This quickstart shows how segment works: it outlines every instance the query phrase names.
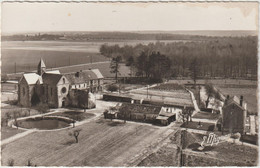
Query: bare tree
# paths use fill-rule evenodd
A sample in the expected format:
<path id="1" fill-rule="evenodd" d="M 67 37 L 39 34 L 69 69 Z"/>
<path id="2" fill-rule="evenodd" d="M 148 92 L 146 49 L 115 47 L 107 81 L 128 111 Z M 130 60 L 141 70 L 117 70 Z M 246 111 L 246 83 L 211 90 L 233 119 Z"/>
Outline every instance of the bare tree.
<path id="1" fill-rule="evenodd" d="M 69 136 L 73 136 L 75 139 L 76 143 L 78 143 L 78 137 L 81 131 L 81 129 L 76 129 L 71 132 L 69 132 Z"/>
<path id="2" fill-rule="evenodd" d="M 14 111 L 13 112 L 14 124 L 17 128 L 18 130 L 18 123 L 17 119 L 19 116 L 19 111 L 16 110 Z"/>
<path id="3" fill-rule="evenodd" d="M 14 166 L 14 159 L 9 159 L 7 165 L 10 166 Z"/>
<path id="4" fill-rule="evenodd" d="M 198 78 L 200 69 L 199 63 L 197 59 L 197 57 L 193 58 L 193 59 L 190 65 L 191 76 L 194 82 L 195 88 L 196 86 L 196 82 Z"/>

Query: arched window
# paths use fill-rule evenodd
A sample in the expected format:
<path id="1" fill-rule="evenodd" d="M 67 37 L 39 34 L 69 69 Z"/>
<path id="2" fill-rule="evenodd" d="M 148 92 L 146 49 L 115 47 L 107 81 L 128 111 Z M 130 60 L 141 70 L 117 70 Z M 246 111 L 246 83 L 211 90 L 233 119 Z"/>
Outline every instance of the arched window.
<path id="1" fill-rule="evenodd" d="M 65 84 L 65 78 L 63 78 L 63 84 Z"/>
<path id="2" fill-rule="evenodd" d="M 23 86 L 22 90 L 23 88 L 23 97 L 25 94 L 25 88 Z"/>

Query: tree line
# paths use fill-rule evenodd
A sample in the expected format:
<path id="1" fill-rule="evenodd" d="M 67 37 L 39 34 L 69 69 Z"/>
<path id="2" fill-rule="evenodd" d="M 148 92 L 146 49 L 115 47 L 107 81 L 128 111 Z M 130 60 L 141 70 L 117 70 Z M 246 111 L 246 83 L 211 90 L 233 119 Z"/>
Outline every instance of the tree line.
<path id="1" fill-rule="evenodd" d="M 134 46 L 130 45 L 118 46 L 120 45 L 109 45 L 105 44 L 100 47 L 100 53 L 105 56 L 110 58 L 121 57 L 121 62 L 124 62 L 126 65 L 131 67 L 131 72 L 133 76 L 155 77 L 155 76 L 164 77 L 209 77 L 242 78 L 256 76 L 257 72 L 257 36 L 248 36 L 246 37 L 215 37 L 210 40 L 200 41 L 188 41 L 166 43 L 162 42 L 149 43 L 148 45 L 138 44 Z"/>

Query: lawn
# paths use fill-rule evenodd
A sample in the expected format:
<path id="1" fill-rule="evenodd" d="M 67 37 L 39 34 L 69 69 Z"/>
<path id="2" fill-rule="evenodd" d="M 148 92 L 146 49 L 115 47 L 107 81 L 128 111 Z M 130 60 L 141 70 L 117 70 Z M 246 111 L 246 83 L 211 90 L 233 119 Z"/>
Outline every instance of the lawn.
<path id="1" fill-rule="evenodd" d="M 38 166 L 122 166 L 130 160 L 134 156 L 150 145 L 153 142 L 164 134 L 165 130 L 154 126 L 142 125 L 128 123 L 124 124 L 116 122 L 115 124 L 109 120 L 100 119 L 100 120 L 90 122 L 76 128 L 82 129 L 79 136 L 79 143 L 75 143 L 74 138 L 68 135 L 70 129 L 58 131 L 36 132 L 28 135 L 11 143 L 2 146 L 2 165 L 7 165 L 7 161 L 10 159 L 14 159 L 15 166 L 23 166 L 27 164 L 28 159 Z"/>
<path id="2" fill-rule="evenodd" d="M 64 111 L 66 112 L 61 112 L 53 113 L 46 116 L 61 116 L 69 118 L 74 119 L 77 121 L 80 121 L 91 118 L 95 116 L 95 114 L 82 112 L 74 111 Z"/>
<path id="3" fill-rule="evenodd" d="M 19 133 L 25 132 L 24 131 L 19 129 L 8 127 L 1 127 L 1 140 L 3 140 L 15 135 Z"/>
<path id="4" fill-rule="evenodd" d="M 201 112 L 201 111 L 197 113 L 191 118 L 205 119 L 214 120 L 215 120 L 219 119 L 220 115 L 220 114 L 205 112 Z"/>

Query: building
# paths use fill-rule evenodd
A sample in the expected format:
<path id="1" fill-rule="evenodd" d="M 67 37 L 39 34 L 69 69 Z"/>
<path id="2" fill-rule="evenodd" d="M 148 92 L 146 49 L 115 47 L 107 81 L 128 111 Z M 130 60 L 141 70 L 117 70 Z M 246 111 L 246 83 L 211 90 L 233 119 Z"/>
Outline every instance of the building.
<path id="1" fill-rule="evenodd" d="M 22 106 L 30 107 L 36 105 L 40 103 L 45 103 L 52 107 L 56 108 L 68 106 L 84 107 L 85 108 L 94 107 L 92 98 L 91 93 L 95 92 L 102 91 L 103 85 L 103 77 L 98 69 L 83 71 L 75 73 L 67 74 L 60 74 L 59 70 L 51 71 L 47 71 L 46 66 L 43 60 L 41 59 L 38 65 L 37 73 L 25 73 L 21 78 L 18 84 L 18 103 Z M 87 103 L 81 100 L 84 98 L 87 102 Z M 92 100 L 92 103 L 88 102 Z"/>
<path id="2" fill-rule="evenodd" d="M 98 69 L 90 69 L 92 70 L 87 70 L 81 71 L 74 73 L 67 73 L 63 75 L 68 79 L 70 83 L 71 89 L 77 89 L 81 90 L 88 89 L 91 91 L 89 92 L 95 93 L 103 90 L 103 81 L 104 77 L 103 76 Z"/>
<path id="3" fill-rule="evenodd" d="M 246 123 L 247 113 L 247 103 L 244 102 L 243 97 L 242 95 L 240 98 L 240 99 L 236 96 L 231 97 L 231 99 L 228 95 L 222 110 L 222 131 L 232 133 L 240 132 L 238 133 L 244 134 L 245 132 Z"/>

